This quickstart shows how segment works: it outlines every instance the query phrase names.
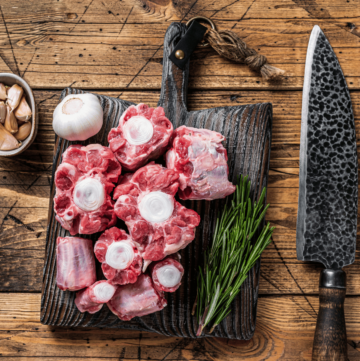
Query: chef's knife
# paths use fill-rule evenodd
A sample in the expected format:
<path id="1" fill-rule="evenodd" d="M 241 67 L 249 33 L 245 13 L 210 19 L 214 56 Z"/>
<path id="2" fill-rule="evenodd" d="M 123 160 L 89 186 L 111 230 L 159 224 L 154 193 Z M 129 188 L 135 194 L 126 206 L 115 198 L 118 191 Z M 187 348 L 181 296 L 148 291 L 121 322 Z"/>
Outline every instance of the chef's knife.
<path id="1" fill-rule="evenodd" d="M 301 127 L 299 194 L 296 241 L 298 260 L 321 262 L 326 268 L 321 272 L 319 286 L 320 304 L 313 346 L 313 360 L 347 360 L 347 344 L 344 311 L 344 303 L 346 292 L 346 275 L 342 268 L 353 263 L 355 258 L 357 223 L 358 163 L 354 120 L 350 96 L 345 79 L 336 56 L 329 42 L 319 27 L 315 26 L 312 31 L 307 51 L 304 82 Z"/>

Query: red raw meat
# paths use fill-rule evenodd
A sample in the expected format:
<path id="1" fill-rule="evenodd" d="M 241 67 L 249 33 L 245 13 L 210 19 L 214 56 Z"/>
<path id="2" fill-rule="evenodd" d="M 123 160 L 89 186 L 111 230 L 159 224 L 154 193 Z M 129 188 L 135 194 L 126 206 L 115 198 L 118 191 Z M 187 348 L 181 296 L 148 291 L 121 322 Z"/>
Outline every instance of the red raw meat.
<path id="1" fill-rule="evenodd" d="M 107 304 L 110 310 L 122 320 L 127 321 L 137 316 L 139 317 L 153 313 L 161 310 L 168 304 L 162 293 L 157 292 L 153 285 L 151 278 L 145 274 L 141 274 L 136 283 L 118 287 L 112 299 Z"/>
<path id="2" fill-rule="evenodd" d="M 179 193 L 179 197 L 184 200 L 190 199 L 195 200 L 210 200 L 223 198 L 233 193 L 236 187 L 232 183 L 228 181 L 228 175 L 227 152 L 222 143 L 226 138 L 218 132 L 205 129 L 199 129 L 183 126 L 175 129 L 172 147 L 166 154 L 166 162 L 167 168 L 175 170 L 180 174 L 179 180 L 180 186 Z"/>
<path id="3" fill-rule="evenodd" d="M 127 174 L 121 178 L 119 183 L 114 192 L 114 199 L 117 199 L 114 209 L 117 216 L 126 222 L 131 236 L 136 243 L 141 255 L 145 260 L 152 261 L 157 261 L 186 247 L 195 238 L 195 229 L 198 225 L 200 221 L 200 216 L 194 211 L 186 208 L 179 203 L 175 201 L 174 196 L 176 193 L 179 185 L 178 180 L 179 176 L 174 170 L 166 169 L 152 162 L 146 166 L 141 168 L 133 174 Z"/>
<path id="4" fill-rule="evenodd" d="M 162 260 L 155 263 L 151 264 L 151 275 L 155 288 L 160 292 L 175 292 L 179 288 L 181 284 L 181 280 L 184 273 L 184 269 L 182 265 L 176 260 L 170 256 Z"/>
<path id="5" fill-rule="evenodd" d="M 79 290 L 92 285 L 96 280 L 96 274 L 95 263 L 92 240 L 76 237 L 58 237 L 56 250 L 57 258 L 57 286 L 62 290 L 78 291 Z"/>
<path id="6" fill-rule="evenodd" d="M 100 237 L 96 243 L 94 249 L 95 255 L 98 261 L 102 263 L 102 269 L 105 277 L 113 283 L 123 285 L 130 283 L 135 283 L 141 272 L 142 264 L 142 259 L 135 244 L 129 235 L 123 230 L 114 227 L 105 231 Z"/>
<path id="7" fill-rule="evenodd" d="M 117 286 L 113 284 L 109 281 L 102 280 L 97 282 L 83 290 L 76 293 L 75 303 L 80 312 L 88 312 L 92 314 L 98 312 L 102 308 L 103 304 L 108 302 L 113 296 L 117 288 Z"/>
<path id="8" fill-rule="evenodd" d="M 71 235 L 82 234 L 91 234 L 102 231 L 116 223 L 116 216 L 113 209 L 114 203 L 111 198 L 110 194 L 121 172 L 121 167 L 110 149 L 99 144 L 93 144 L 85 147 L 80 145 L 72 145 L 63 153 L 63 160 L 55 174 L 56 195 L 54 199 L 54 209 L 56 213 L 56 218 L 64 229 L 69 230 Z"/>
<path id="9" fill-rule="evenodd" d="M 173 128 L 172 123 L 166 118 L 163 107 L 151 108 L 144 104 L 137 104 L 129 107 L 121 116 L 118 127 L 111 130 L 108 136 L 109 146 L 125 170 L 133 171 L 144 165 L 150 160 L 156 159 L 165 152 L 167 146 L 170 138 L 173 132 Z"/>

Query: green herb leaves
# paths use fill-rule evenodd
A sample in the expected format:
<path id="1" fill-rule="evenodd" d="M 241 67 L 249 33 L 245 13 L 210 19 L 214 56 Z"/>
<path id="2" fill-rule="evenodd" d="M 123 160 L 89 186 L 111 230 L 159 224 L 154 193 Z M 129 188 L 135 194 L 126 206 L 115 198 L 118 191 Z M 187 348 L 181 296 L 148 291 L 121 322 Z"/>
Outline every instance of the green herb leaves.
<path id="1" fill-rule="evenodd" d="M 252 240 L 262 221 L 269 206 L 263 206 L 266 191 L 264 187 L 259 200 L 253 204 L 250 199 L 250 183 L 246 177 L 241 176 L 232 200 L 226 205 L 221 216 L 217 221 L 212 243 L 205 252 L 203 268 L 199 268 L 197 299 L 194 306 L 199 326 L 196 336 L 200 336 L 205 326 L 212 324 L 211 332 L 231 311 L 231 303 L 239 292 L 242 284 L 247 277 L 249 272 L 263 251 L 271 242 L 271 236 L 275 228 L 267 224 L 255 241 Z"/>

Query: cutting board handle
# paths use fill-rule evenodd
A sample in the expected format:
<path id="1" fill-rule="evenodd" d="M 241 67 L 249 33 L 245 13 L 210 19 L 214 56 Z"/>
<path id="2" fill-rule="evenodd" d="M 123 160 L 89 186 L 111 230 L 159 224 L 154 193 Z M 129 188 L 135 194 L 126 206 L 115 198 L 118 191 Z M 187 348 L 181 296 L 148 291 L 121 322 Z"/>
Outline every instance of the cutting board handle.
<path id="1" fill-rule="evenodd" d="M 169 58 L 169 56 L 180 39 L 186 32 L 186 25 L 178 22 L 171 24 L 167 30 L 164 41 L 163 63 L 162 84 L 160 98 L 157 106 L 163 107 L 167 116 L 173 123 L 175 127 L 178 127 L 183 116 L 187 111 L 187 93 L 189 74 L 189 60 L 184 70 L 179 69 Z"/>
<path id="2" fill-rule="evenodd" d="M 344 304 L 346 293 L 346 273 L 341 270 L 336 270 L 326 269 L 321 272 L 319 289 L 320 303 L 314 339 L 312 361 L 347 361 L 347 343 L 346 328 L 344 310 Z"/>

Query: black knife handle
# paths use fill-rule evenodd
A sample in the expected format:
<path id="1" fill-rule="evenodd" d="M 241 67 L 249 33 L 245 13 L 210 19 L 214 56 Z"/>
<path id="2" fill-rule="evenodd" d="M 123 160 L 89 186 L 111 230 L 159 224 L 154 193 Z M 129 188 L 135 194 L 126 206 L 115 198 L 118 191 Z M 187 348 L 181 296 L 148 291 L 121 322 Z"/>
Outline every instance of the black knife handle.
<path id="1" fill-rule="evenodd" d="M 346 293 L 346 273 L 341 270 L 336 270 L 326 269 L 321 272 L 319 289 L 320 303 L 315 333 L 313 347 L 312 361 L 347 361 L 347 343 L 346 328 L 344 312 L 344 304 Z"/>

